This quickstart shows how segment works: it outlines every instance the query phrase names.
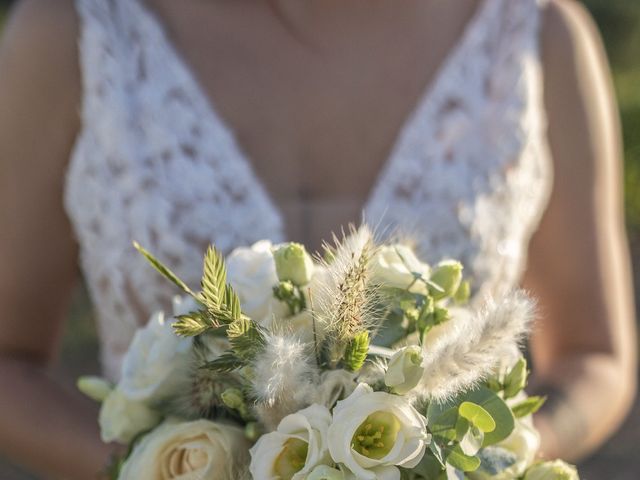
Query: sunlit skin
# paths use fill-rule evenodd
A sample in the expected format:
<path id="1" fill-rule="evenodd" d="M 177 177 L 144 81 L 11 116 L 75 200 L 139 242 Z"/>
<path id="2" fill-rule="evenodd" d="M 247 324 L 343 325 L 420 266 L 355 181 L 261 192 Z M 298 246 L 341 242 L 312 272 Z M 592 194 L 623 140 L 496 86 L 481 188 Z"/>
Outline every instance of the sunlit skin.
<path id="1" fill-rule="evenodd" d="M 339 226 L 360 219 L 361 207 L 402 126 L 425 86 L 429 85 L 476 8 L 478 0 L 306 0 L 182 0 L 147 0 L 228 124 L 234 129 L 256 172 L 283 213 L 289 237 L 313 247 Z M 621 201 L 620 134 L 608 71 L 598 35 L 581 6 L 572 0 L 551 0 L 544 14 L 541 38 L 546 112 L 554 171 L 554 190 L 542 222 L 530 245 L 528 266 L 522 282 L 539 301 L 540 319 L 530 341 L 535 373 L 534 388 L 546 393 L 557 387 L 556 401 L 537 416 L 546 455 L 574 459 L 596 448 L 620 424 L 632 400 L 636 375 L 633 307 Z M 45 478 L 93 479 L 114 447 L 100 444 L 94 404 L 49 377 L 47 368 L 56 357 L 72 290 L 78 281 L 77 248 L 62 202 L 64 172 L 80 124 L 81 82 L 78 64 L 78 22 L 71 0 L 22 0 L 11 15 L 0 49 L 0 300 L 0 449 L 3 454 L 42 473 Z"/>

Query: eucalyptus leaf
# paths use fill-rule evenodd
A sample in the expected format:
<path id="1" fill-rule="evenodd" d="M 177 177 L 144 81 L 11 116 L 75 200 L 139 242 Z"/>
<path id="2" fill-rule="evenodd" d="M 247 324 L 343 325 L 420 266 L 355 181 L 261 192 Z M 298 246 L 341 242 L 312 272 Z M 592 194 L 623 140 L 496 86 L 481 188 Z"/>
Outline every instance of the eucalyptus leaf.
<path id="1" fill-rule="evenodd" d="M 477 427 L 485 433 L 494 431 L 496 427 L 496 423 L 491 415 L 481 406 L 472 402 L 466 401 L 459 406 L 459 414 L 466 419 L 473 425 Z"/>
<path id="2" fill-rule="evenodd" d="M 481 462 L 478 457 L 465 455 L 459 446 L 447 447 L 444 449 L 447 463 L 455 468 L 464 472 L 468 472 L 475 471 L 479 467 Z"/>

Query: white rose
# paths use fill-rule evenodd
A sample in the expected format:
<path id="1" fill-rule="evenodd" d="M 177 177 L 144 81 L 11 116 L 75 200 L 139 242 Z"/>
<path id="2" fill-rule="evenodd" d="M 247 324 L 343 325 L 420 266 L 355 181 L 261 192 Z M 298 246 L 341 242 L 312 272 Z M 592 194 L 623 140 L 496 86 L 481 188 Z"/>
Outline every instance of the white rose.
<path id="1" fill-rule="evenodd" d="M 495 473 L 486 471 L 481 468 L 473 472 L 466 473 L 471 480 L 510 480 L 521 477 L 533 462 L 540 447 L 540 435 L 534 427 L 530 416 L 516 420 L 515 428 L 508 438 L 487 449 L 496 448 L 502 449 L 510 454 L 515 462 L 507 468 Z"/>
<path id="2" fill-rule="evenodd" d="M 254 480 L 277 480 L 281 479 L 304 480 L 307 476 L 316 466 L 324 464 L 330 461 L 327 443 L 327 430 L 331 421 L 331 414 L 327 408 L 315 404 L 296 413 L 286 416 L 280 423 L 275 431 L 262 436 L 250 451 L 251 455 L 250 471 Z"/>
<path id="3" fill-rule="evenodd" d="M 417 293 L 428 294 L 428 288 L 424 282 L 415 280 L 415 273 L 421 274 L 427 280 L 430 274 L 430 268 L 426 263 L 420 262 L 411 249 L 405 245 L 399 244 L 380 247 L 372 262 L 372 281 L 387 286 L 405 289 L 411 286 L 410 291 Z"/>
<path id="4" fill-rule="evenodd" d="M 358 478 L 364 480 L 400 480 L 400 472 L 397 466 L 412 468 L 418 464 L 424 455 L 428 440 L 426 428 L 426 419 L 421 415 L 402 397 L 382 392 L 374 392 L 367 384 L 360 384 L 352 394 L 345 400 L 338 402 L 333 412 L 333 420 L 328 432 L 331 456 L 336 463 L 341 463 Z"/>
<path id="5" fill-rule="evenodd" d="M 186 480 L 190 479 L 223 480 L 234 480 L 238 478 L 237 470 L 247 462 L 249 442 L 245 439 L 243 430 L 237 427 L 204 420 L 198 420 L 191 422 L 167 421 L 142 439 L 123 466 L 118 480 Z"/>
<path id="6" fill-rule="evenodd" d="M 161 418 L 159 414 L 151 409 L 143 402 L 129 398 L 120 389 L 114 389 L 107 397 L 102 405 L 99 416 L 99 423 L 101 430 L 101 438 L 105 443 L 116 442 L 127 444 L 138 434 L 153 427 L 158 424 Z"/>
<path id="7" fill-rule="evenodd" d="M 403 348 L 394 353 L 389 361 L 387 371 L 385 375 L 385 384 L 389 387 L 393 388 L 394 392 L 403 395 L 416 387 L 422 378 L 424 372 L 422 350 L 420 346 L 412 345 Z"/>
<path id="8" fill-rule="evenodd" d="M 226 259 L 227 279 L 239 296 L 243 312 L 254 320 L 268 327 L 274 315 L 278 317 L 285 316 L 287 312 L 287 306 L 273 297 L 273 289 L 278 283 L 274 258 L 272 252 L 272 243 L 266 240 L 262 240 L 249 247 L 238 248 L 231 252 Z"/>
<path id="9" fill-rule="evenodd" d="M 123 361 L 121 377 L 118 387 L 129 398 L 141 401 L 153 402 L 161 400 L 181 390 L 188 376 L 192 355 L 192 339 L 178 337 L 173 331 L 170 321 L 166 321 L 163 312 L 155 313 L 146 326 L 137 331 Z"/>

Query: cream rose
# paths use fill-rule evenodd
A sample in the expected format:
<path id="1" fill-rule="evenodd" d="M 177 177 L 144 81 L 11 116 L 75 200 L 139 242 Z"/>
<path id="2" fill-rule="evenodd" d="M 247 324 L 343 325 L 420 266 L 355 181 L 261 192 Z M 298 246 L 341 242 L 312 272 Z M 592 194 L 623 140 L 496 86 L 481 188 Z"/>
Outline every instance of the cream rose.
<path id="1" fill-rule="evenodd" d="M 235 480 L 240 477 L 237 472 L 247 462 L 249 442 L 245 439 L 243 430 L 237 427 L 204 420 L 190 422 L 167 421 L 142 439 L 135 447 L 122 469 L 118 480 Z"/>
<path id="2" fill-rule="evenodd" d="M 138 434 L 153 427 L 159 423 L 161 418 L 159 414 L 150 408 L 143 402 L 129 398 L 119 389 L 112 390 L 102 404 L 99 416 L 99 423 L 101 431 L 101 438 L 105 443 L 116 442 L 127 444 Z"/>
<path id="3" fill-rule="evenodd" d="M 277 480 L 281 479 L 304 480 L 315 467 L 330 462 L 327 443 L 327 431 L 332 418 L 328 408 L 315 404 L 296 413 L 286 416 L 279 424 L 276 431 L 263 435 L 250 451 L 251 455 L 250 471 L 253 480 Z"/>
<path id="4" fill-rule="evenodd" d="M 166 320 L 162 312 L 155 313 L 146 326 L 137 331 L 123 361 L 121 377 L 118 387 L 128 398 L 151 403 L 161 400 L 181 390 L 188 375 L 192 353 L 192 339 L 178 337 L 173 331 L 170 321 Z"/>
<path id="5" fill-rule="evenodd" d="M 330 454 L 334 461 L 342 464 L 360 480 L 400 480 L 399 466 L 413 468 L 419 463 L 425 452 L 429 439 L 426 429 L 426 419 L 401 397 L 383 392 L 374 392 L 367 384 L 360 384 L 348 398 L 337 403 L 333 413 L 333 420 L 328 432 Z"/>
<path id="6" fill-rule="evenodd" d="M 420 261 L 409 247 L 401 244 L 380 247 L 372 262 L 372 281 L 387 286 L 405 289 L 410 287 L 410 291 L 424 294 L 428 293 L 427 285 L 422 281 L 416 281 L 416 274 L 422 275 L 427 280 L 430 274 L 430 268 L 427 264 Z"/>
<path id="7" fill-rule="evenodd" d="M 523 480 L 579 480 L 577 469 L 575 467 L 560 460 L 555 460 L 553 461 L 545 462 L 534 465 L 528 470 Z"/>
<path id="8" fill-rule="evenodd" d="M 271 242 L 262 240 L 249 247 L 243 247 L 233 250 L 226 259 L 227 275 L 228 280 L 239 296 L 243 312 L 255 321 L 268 327 L 271 323 L 273 316 L 281 317 L 287 315 L 287 306 L 273 297 L 273 289 L 278 283 Z"/>

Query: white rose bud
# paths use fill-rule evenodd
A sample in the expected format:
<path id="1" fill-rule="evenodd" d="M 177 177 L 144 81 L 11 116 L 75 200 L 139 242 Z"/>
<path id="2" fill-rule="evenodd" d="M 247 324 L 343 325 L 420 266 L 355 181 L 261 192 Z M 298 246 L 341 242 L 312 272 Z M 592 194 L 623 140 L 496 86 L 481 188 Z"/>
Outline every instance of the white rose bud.
<path id="1" fill-rule="evenodd" d="M 190 422 L 167 421 L 144 437 L 135 447 L 131 455 L 122 467 L 119 480 L 172 480 L 179 479 L 235 480 L 240 478 L 239 472 L 247 461 L 249 442 L 245 439 L 243 430 L 237 427 L 205 420 L 198 420 Z"/>
<path id="2" fill-rule="evenodd" d="M 91 376 L 81 376 L 77 381 L 77 388 L 84 394 L 93 400 L 99 402 L 103 402 L 111 392 L 113 388 L 112 384 L 101 377 Z"/>
<path id="3" fill-rule="evenodd" d="M 301 286 L 307 285 L 310 281 L 313 275 L 314 267 L 313 261 L 303 245 L 291 242 L 277 246 L 274 251 L 274 258 L 278 277 L 280 281 L 291 281 L 294 285 Z"/>
<path id="4" fill-rule="evenodd" d="M 385 378 L 385 384 L 393 389 L 394 392 L 403 395 L 415 388 L 423 376 L 424 370 L 422 365 L 423 359 L 421 347 L 416 345 L 410 345 L 399 350 L 390 358 Z"/>
<path id="5" fill-rule="evenodd" d="M 420 275 L 427 280 L 430 273 L 430 268 L 427 264 L 420 262 L 412 250 L 405 245 L 397 244 L 398 245 L 384 246 L 380 247 L 376 255 L 372 261 L 372 269 L 373 281 L 384 286 L 399 288 L 404 289 L 409 287 L 412 292 L 426 294 L 428 291 L 425 282 L 416 279 L 416 275 Z"/>
<path id="6" fill-rule="evenodd" d="M 338 402 L 333 411 L 333 420 L 328 432 L 329 448 L 334 461 L 342 465 L 361 480 L 400 479 L 399 466 L 411 469 L 419 463 L 425 452 L 429 439 L 426 429 L 426 419 L 409 403 L 403 397 L 383 392 L 374 392 L 367 384 L 360 384 L 348 398 Z"/>
<path id="7" fill-rule="evenodd" d="M 439 286 L 443 290 L 441 291 L 434 288 L 430 288 L 431 295 L 437 300 L 453 296 L 457 291 L 462 280 L 462 272 L 463 268 L 460 262 L 452 260 L 447 260 L 440 262 L 433 272 L 429 280 Z"/>
<path id="8" fill-rule="evenodd" d="M 253 480 L 270 480 L 277 478 L 296 480 L 306 480 L 307 476 L 316 466 L 325 464 L 330 461 L 327 442 L 327 430 L 331 421 L 331 414 L 327 408 L 315 404 L 296 413 L 286 416 L 279 424 L 276 431 L 263 435 L 250 451 L 251 456 L 250 471 Z"/>
<path id="9" fill-rule="evenodd" d="M 127 444 L 138 434 L 153 427 L 158 424 L 161 419 L 160 415 L 151 409 L 143 402 L 129 398 L 120 389 L 115 389 L 108 396 L 102 405 L 99 416 L 99 422 L 101 430 L 101 438 L 105 443 L 116 442 Z"/>
<path id="10" fill-rule="evenodd" d="M 579 480 L 579 476 L 575 467 L 560 460 L 555 460 L 534 465 L 528 470 L 523 480 Z"/>

